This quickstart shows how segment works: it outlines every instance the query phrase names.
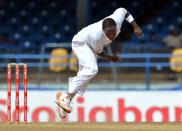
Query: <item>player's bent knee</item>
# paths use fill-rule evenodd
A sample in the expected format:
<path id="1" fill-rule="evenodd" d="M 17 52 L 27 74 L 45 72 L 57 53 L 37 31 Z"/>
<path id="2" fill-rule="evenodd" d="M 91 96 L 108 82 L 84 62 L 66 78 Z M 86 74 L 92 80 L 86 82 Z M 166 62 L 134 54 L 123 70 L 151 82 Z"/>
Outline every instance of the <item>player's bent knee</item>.
<path id="1" fill-rule="evenodd" d="M 94 69 L 92 69 L 93 76 L 94 74 L 95 76 L 98 72 L 98 69 L 96 68 Z"/>
<path id="2" fill-rule="evenodd" d="M 89 67 L 89 75 L 95 76 L 98 72 L 98 68 L 95 68 L 91 67 L 90 69 Z"/>

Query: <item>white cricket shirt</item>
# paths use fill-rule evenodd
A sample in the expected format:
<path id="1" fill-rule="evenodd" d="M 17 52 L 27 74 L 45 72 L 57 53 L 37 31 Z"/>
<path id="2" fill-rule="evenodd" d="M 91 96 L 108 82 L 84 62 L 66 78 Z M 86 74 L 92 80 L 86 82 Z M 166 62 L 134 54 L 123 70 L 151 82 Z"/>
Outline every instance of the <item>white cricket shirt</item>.
<path id="1" fill-rule="evenodd" d="M 76 42 L 83 43 L 83 42 L 87 44 L 93 49 L 95 53 L 100 53 L 102 52 L 104 47 L 110 43 L 112 42 L 112 41 L 108 39 L 102 29 L 102 24 L 103 20 L 105 19 L 104 17 L 104 19 L 101 20 L 100 21 L 90 25 L 84 28 L 76 34 L 73 38 L 72 42 Z M 118 8 L 113 14 L 105 18 L 113 18 L 112 19 L 116 22 L 117 27 L 117 31 L 116 38 L 120 31 L 121 27 L 124 20 L 126 20 L 130 23 L 135 19 L 130 15 L 125 19 L 125 16 L 127 12 L 127 10 L 123 8 Z"/>

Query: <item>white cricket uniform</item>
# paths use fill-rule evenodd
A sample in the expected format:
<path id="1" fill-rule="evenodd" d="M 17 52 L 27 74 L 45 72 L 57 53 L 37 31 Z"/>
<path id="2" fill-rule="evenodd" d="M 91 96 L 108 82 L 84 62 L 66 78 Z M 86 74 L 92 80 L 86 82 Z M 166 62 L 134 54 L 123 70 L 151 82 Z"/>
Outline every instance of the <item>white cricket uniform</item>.
<path id="1" fill-rule="evenodd" d="M 96 75 L 98 71 L 97 60 L 97 53 L 101 53 L 102 52 L 104 47 L 110 43 L 112 42 L 112 41 L 108 39 L 102 29 L 102 23 L 105 18 L 98 22 L 90 25 L 84 28 L 80 31 L 73 37 L 72 44 L 72 48 L 78 59 L 79 63 L 79 70 L 77 74 L 77 76 L 69 78 L 69 93 L 76 93 L 76 92 L 82 95 L 85 91 L 87 85 L 92 78 Z M 106 18 L 111 18 L 116 22 L 117 28 L 117 33 L 116 37 L 120 32 L 120 31 L 123 21 L 126 20 L 130 23 L 134 20 L 131 14 L 125 19 L 125 17 L 127 10 L 123 8 L 118 8 L 113 14 L 107 17 Z"/>

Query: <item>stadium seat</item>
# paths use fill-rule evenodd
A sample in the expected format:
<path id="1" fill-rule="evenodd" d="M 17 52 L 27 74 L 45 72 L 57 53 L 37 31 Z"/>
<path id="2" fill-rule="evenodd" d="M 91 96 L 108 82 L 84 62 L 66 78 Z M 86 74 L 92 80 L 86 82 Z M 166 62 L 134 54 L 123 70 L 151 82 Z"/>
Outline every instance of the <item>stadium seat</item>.
<path id="1" fill-rule="evenodd" d="M 41 44 L 45 44 L 47 42 L 62 42 L 67 41 L 71 42 L 73 36 L 75 32 L 76 26 L 75 27 L 76 19 L 76 15 L 75 11 L 76 7 L 76 0 L 73 1 L 66 6 L 65 7 L 66 3 L 64 0 L 57 0 L 49 1 L 51 0 L 38 1 L 30 0 L 32 1 L 12 0 L 7 0 L 4 5 L 0 5 L 0 19 L 1 23 L 0 26 L 1 30 L 0 31 L 0 35 L 2 35 L 9 39 L 16 40 L 18 44 L 18 47 L 23 49 L 28 46 L 31 50 L 35 47 L 36 43 L 40 43 L 40 44 L 37 49 L 41 47 Z"/>
<path id="2" fill-rule="evenodd" d="M 68 63 L 68 58 L 66 56 L 68 55 L 68 51 L 65 49 L 61 48 L 57 48 L 57 49 L 52 50 L 51 54 L 53 57 L 49 59 L 49 64 L 50 64 L 49 68 L 51 71 L 58 72 L 66 70 L 67 66 L 66 68 L 67 61 Z M 57 58 L 55 57 L 60 57 L 58 58 Z M 57 65 L 55 64 L 59 64 L 59 65 Z M 62 65 L 60 65 L 60 64 L 64 64 Z M 63 58 L 59 58 L 61 57 Z"/>

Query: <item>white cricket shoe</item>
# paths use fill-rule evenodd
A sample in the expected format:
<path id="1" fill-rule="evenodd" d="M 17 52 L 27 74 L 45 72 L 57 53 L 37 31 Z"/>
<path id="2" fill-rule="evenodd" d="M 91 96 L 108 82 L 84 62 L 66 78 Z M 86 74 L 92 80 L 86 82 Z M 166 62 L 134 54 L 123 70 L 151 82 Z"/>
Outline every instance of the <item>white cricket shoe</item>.
<path id="1" fill-rule="evenodd" d="M 71 103 L 71 101 L 68 97 L 67 99 L 67 94 L 63 94 L 60 92 L 59 91 L 56 95 L 56 102 L 58 105 L 59 106 L 62 108 L 64 108 L 62 109 L 68 113 L 72 112 L 71 111 L 70 101 Z"/>
<path id="2" fill-rule="evenodd" d="M 64 109 L 59 106 L 57 106 L 57 111 L 60 117 L 62 118 L 66 118 L 66 113 L 67 113 Z"/>

